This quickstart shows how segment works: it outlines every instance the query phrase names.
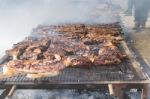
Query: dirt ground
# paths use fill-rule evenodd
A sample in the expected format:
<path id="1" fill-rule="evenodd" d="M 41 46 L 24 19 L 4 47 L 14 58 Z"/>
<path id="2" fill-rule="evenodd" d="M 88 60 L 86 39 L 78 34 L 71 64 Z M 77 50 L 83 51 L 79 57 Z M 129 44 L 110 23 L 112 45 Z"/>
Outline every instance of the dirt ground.
<path id="1" fill-rule="evenodd" d="M 150 61 L 150 29 L 146 29 L 146 30 L 139 32 L 135 33 L 137 32 L 133 33 L 135 32 L 130 33 L 132 38 L 133 38 L 135 42 L 134 41 L 134 45 L 138 50 L 142 56 L 147 62 L 148 64 Z"/>
<path id="2" fill-rule="evenodd" d="M 129 30 L 129 35 L 130 35 L 134 42 L 134 47 L 138 50 L 139 54 L 143 57 L 146 63 L 149 64 L 150 67 L 150 17 L 149 20 L 147 22 L 146 27 L 145 29 L 140 31 L 141 32 L 138 32 L 132 29 L 134 26 L 134 18 L 131 16 L 127 16 L 121 15 L 122 17 L 123 23 L 126 28 L 127 26 L 128 32 Z"/>

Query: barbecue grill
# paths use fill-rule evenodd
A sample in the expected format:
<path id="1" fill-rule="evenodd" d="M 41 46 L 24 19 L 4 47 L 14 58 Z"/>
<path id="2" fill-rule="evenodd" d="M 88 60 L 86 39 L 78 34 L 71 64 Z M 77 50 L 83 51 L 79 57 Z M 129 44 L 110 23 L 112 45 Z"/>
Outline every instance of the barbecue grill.
<path id="1" fill-rule="evenodd" d="M 126 43 L 125 41 L 121 41 L 121 43 L 119 47 L 129 58 L 124 60 L 123 62 L 117 65 L 100 66 L 96 66 L 89 69 L 90 68 L 66 68 L 62 73 L 57 76 L 53 77 L 40 78 L 36 79 L 26 78 L 26 76 L 22 74 L 11 77 L 7 77 L 2 79 L 0 79 L 0 87 L 2 88 L 6 88 L 11 86 L 15 89 L 17 85 L 17 88 L 55 88 L 53 87 L 60 88 L 74 88 L 74 86 L 79 86 L 81 87 L 96 88 L 92 86 L 104 85 L 111 84 L 145 84 L 150 83 L 149 79 L 143 71 L 142 71 L 140 63 L 135 59 L 134 55 L 131 50 L 131 46 Z M 110 28 L 115 26 L 116 30 L 119 30 L 120 33 L 124 33 L 118 24 L 116 25 L 118 26 L 110 24 Z M 101 27 L 105 27 L 109 24 L 105 25 L 101 25 Z"/>

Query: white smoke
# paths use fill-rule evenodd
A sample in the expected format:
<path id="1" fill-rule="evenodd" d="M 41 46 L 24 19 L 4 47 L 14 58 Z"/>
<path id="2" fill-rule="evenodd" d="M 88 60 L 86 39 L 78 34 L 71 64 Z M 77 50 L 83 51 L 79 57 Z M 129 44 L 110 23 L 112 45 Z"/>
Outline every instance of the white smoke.
<path id="1" fill-rule="evenodd" d="M 12 47 L 13 44 L 24 39 L 24 37 L 29 35 L 32 29 L 33 28 L 37 26 L 39 24 L 48 24 L 63 23 L 72 22 L 70 23 L 77 22 L 82 22 L 82 23 L 86 22 L 90 22 L 103 23 L 112 22 L 116 21 L 115 16 L 113 16 L 112 12 L 114 12 L 109 9 L 110 6 L 105 5 L 106 9 L 102 8 L 102 11 L 100 7 L 102 3 L 100 2 L 106 3 L 110 2 L 108 1 L 110 0 L 0 0 L 0 56 L 2 56 L 3 55 L 5 50 Z"/>

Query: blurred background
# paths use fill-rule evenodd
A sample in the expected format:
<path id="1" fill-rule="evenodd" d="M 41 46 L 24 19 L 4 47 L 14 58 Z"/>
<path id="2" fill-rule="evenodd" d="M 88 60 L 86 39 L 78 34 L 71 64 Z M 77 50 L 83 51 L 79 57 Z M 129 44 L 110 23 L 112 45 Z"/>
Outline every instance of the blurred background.
<path id="1" fill-rule="evenodd" d="M 22 40 L 31 33 L 32 29 L 36 27 L 41 24 L 43 25 L 46 24 L 72 23 L 97 23 L 101 24 L 106 23 L 120 22 L 124 25 L 124 29 L 129 33 L 133 40 L 134 44 L 134 45 L 138 50 L 144 59 L 147 64 L 149 64 L 150 60 L 150 46 L 148 42 L 150 42 L 149 38 L 150 36 L 150 22 L 148 18 L 150 16 L 147 16 L 147 18 L 144 29 L 141 31 L 136 31 L 140 28 L 135 25 L 137 25 L 135 20 L 136 16 L 139 16 L 139 12 L 136 12 L 135 5 L 139 5 L 138 9 L 139 7 L 142 8 L 140 4 L 141 4 L 140 1 L 145 1 L 143 0 L 134 0 L 139 3 L 138 4 L 134 3 L 130 2 L 127 1 L 129 0 L 0 0 L 0 57 L 1 57 L 5 54 L 5 50 L 11 48 L 13 44 L 14 44 Z M 100 94 L 97 93 L 101 93 L 99 91 L 91 92 L 84 91 L 85 93 L 79 96 L 79 93 L 76 93 L 76 91 L 68 90 L 54 90 L 50 91 L 44 90 L 29 90 L 27 91 L 24 90 L 20 91 L 16 91 L 13 97 L 13 99 L 79 99 L 110 99 L 108 98 L 109 97 L 103 97 L 104 93 Z M 145 10 L 140 10 L 141 14 L 145 15 L 145 13 L 141 13 Z M 107 92 L 105 92 L 105 95 L 107 96 Z M 139 99 L 135 97 L 134 97 L 134 99 Z M 64 96 L 61 94 L 65 94 Z"/>

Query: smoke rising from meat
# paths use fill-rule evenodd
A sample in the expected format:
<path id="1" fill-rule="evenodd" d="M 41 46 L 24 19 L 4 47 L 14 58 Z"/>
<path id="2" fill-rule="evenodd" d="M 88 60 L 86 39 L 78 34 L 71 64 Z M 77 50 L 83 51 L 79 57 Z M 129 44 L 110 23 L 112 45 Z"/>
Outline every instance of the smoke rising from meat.
<path id="1" fill-rule="evenodd" d="M 87 23 L 85 22 L 92 23 L 111 23 L 117 21 L 117 19 L 114 13 L 116 13 L 115 10 L 111 9 L 112 8 L 112 4 L 113 3 L 108 0 L 60 0 L 20 0 L 0 0 L 0 46 L 1 44 L 0 51 L 0 56 L 2 56 L 3 55 L 5 50 L 12 47 L 13 44 L 24 39 L 24 38 L 30 34 L 31 30 L 39 24 L 46 24 L 67 23 L 79 23 L 77 22 L 83 23 Z"/>

